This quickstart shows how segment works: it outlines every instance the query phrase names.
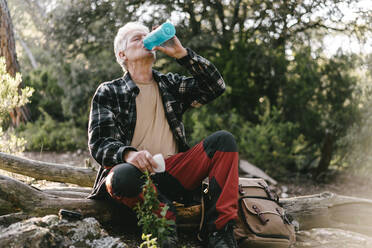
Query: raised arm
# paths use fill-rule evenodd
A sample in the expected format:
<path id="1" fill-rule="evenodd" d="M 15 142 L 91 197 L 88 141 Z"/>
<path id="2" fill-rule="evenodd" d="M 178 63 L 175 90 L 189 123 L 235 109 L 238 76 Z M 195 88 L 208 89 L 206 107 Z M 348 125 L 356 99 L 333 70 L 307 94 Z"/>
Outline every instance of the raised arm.
<path id="1" fill-rule="evenodd" d="M 215 66 L 211 62 L 197 54 L 189 48 L 184 48 L 178 38 L 174 36 L 171 41 L 165 47 L 158 46 L 153 49 L 154 50 L 160 51 L 171 57 L 175 58 L 177 62 L 188 70 L 192 76 L 190 77 L 181 76 L 177 74 L 170 73 L 166 74 L 168 80 L 167 81 L 174 94 L 177 94 L 179 98 L 183 103 L 184 109 L 185 110 L 189 107 L 197 107 L 213 100 L 225 91 L 225 83 L 221 75 Z"/>
<path id="2" fill-rule="evenodd" d="M 185 107 L 197 107 L 205 104 L 213 100 L 222 94 L 225 90 L 225 83 L 221 75 L 215 66 L 208 60 L 198 55 L 190 49 L 187 49 L 187 55 L 177 60 L 177 62 L 188 70 L 192 76 L 191 77 L 181 76 L 177 74 L 166 74 L 171 79 L 170 81 L 174 82 L 174 86 L 182 101 L 186 104 Z"/>

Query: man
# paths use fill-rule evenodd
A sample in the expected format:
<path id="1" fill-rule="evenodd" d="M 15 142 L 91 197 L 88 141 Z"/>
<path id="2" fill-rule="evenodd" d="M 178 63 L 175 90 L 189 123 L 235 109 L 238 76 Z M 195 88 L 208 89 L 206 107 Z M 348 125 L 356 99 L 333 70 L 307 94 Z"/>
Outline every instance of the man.
<path id="1" fill-rule="evenodd" d="M 237 247 L 233 234 L 233 224 L 237 216 L 238 180 L 238 156 L 236 143 L 232 135 L 225 131 L 216 132 L 190 149 L 186 142 L 182 115 L 190 107 L 195 107 L 208 103 L 223 93 L 225 89 L 225 82 L 213 64 L 190 49 L 184 48 L 176 36 L 165 46 L 159 46 L 150 51 L 145 48 L 142 41 L 149 31 L 146 27 L 138 23 L 128 23 L 119 30 L 114 42 L 115 53 L 118 63 L 122 66 L 125 73 L 123 77 L 100 85 L 92 100 L 89 124 L 89 146 L 92 157 L 101 165 L 90 199 L 98 199 L 109 196 L 131 208 L 143 200 L 142 193 L 143 178 L 141 177 L 144 171 L 153 172 L 157 165 L 152 156 L 160 152 L 165 158 L 166 168 L 165 172 L 152 175 L 161 202 L 171 204 L 172 201 L 187 203 L 191 201 L 193 192 L 199 188 L 203 179 L 209 177 L 210 206 L 206 213 L 209 236 L 208 247 Z M 187 77 L 172 73 L 164 74 L 152 69 L 156 57 L 155 51 L 159 51 L 173 58 L 190 72 L 193 77 Z M 170 219 L 175 219 L 174 209 L 165 216 Z"/>

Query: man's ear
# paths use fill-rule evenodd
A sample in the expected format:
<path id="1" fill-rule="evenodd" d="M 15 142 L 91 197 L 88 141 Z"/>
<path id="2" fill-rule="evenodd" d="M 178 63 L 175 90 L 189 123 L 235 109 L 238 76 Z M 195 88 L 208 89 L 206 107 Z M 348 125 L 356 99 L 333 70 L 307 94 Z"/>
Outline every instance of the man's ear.
<path id="1" fill-rule="evenodd" d="M 119 53 L 119 57 L 124 60 L 126 59 L 126 57 L 124 51 L 120 51 Z"/>

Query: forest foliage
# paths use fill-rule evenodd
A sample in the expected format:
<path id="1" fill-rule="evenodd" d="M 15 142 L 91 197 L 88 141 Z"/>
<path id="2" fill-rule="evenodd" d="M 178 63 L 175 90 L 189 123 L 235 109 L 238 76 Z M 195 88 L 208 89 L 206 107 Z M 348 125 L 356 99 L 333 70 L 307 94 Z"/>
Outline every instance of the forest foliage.
<path id="1" fill-rule="evenodd" d="M 370 131 L 367 127 L 372 121 L 369 116 L 371 96 L 370 92 L 372 61 L 370 54 L 346 52 L 341 49 L 335 54 L 328 54 L 324 42 L 325 37 L 341 35 L 349 36 L 363 44 L 371 33 L 371 10 L 367 10 L 355 0 L 276 1 L 272 0 L 198 1 L 122 1 L 116 0 L 68 1 L 8 0 L 17 39 L 17 50 L 25 85 L 35 89 L 30 105 L 34 121 L 18 128 L 19 134 L 27 139 L 29 150 L 62 150 L 86 149 L 86 132 L 91 98 L 99 84 L 122 76 L 121 67 L 114 61 L 113 42 L 117 29 L 129 21 L 140 21 L 150 27 L 170 19 L 176 26 L 177 34 L 183 45 L 191 48 L 214 63 L 225 79 L 227 86 L 226 93 L 210 104 L 187 112 L 184 117 L 189 143 L 194 144 L 213 132 L 222 129 L 232 132 L 238 142 L 240 157 L 248 160 L 271 174 L 282 175 L 289 172 L 302 172 L 315 171 L 319 174 L 333 168 L 356 166 L 350 158 L 359 157 L 359 165 L 364 165 L 369 157 Z M 189 75 L 186 70 L 159 53 L 155 68 L 162 72 L 170 71 Z M 362 142 L 368 154 L 352 153 Z M 346 15 L 345 9 L 352 11 L 353 15 Z"/>
<path id="2" fill-rule="evenodd" d="M 14 77 L 7 73 L 6 66 L 5 58 L 0 56 L 0 122 L 0 152 L 13 153 L 20 153 L 24 151 L 26 140 L 17 136 L 13 129 L 7 127 L 7 132 L 3 132 L 3 123 L 7 116 L 9 112 L 24 105 L 29 102 L 29 99 L 35 90 L 27 86 L 20 91 L 19 90 L 19 86 L 22 80 L 21 74 L 17 73 Z"/>

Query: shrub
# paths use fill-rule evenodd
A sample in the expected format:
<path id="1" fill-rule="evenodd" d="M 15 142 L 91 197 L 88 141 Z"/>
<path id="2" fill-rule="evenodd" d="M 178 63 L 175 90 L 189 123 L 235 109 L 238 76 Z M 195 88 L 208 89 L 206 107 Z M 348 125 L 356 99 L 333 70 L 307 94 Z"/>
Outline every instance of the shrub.
<path id="1" fill-rule="evenodd" d="M 167 220 L 165 217 L 166 213 L 169 208 L 168 204 L 163 207 L 160 206 L 160 202 L 157 197 L 157 194 L 152 181 L 148 172 L 146 171 L 144 176 L 146 180 L 143 187 L 143 191 L 144 201 L 140 204 L 139 202 L 134 209 L 137 214 L 137 218 L 139 219 L 138 223 L 142 228 L 143 233 L 143 237 L 148 237 L 148 240 L 151 236 L 157 238 L 151 243 L 156 243 L 153 247 L 157 247 L 156 244 L 161 242 L 167 238 L 167 236 L 171 235 L 171 230 L 170 226 L 176 223 L 172 220 Z M 161 218 L 154 212 L 160 211 Z M 148 243 L 147 241 L 143 243 Z"/>
<path id="2" fill-rule="evenodd" d="M 28 87 L 23 88 L 19 94 L 19 86 L 22 80 L 21 76 L 18 72 L 15 77 L 13 77 L 7 73 L 6 68 L 5 60 L 2 56 L 0 59 L 0 151 L 10 153 L 19 153 L 23 151 L 25 143 L 25 139 L 17 138 L 14 133 L 10 128 L 5 134 L 3 131 L 3 121 L 10 111 L 11 111 L 15 108 L 20 107 L 27 103 L 33 92 L 33 89 Z"/>
<path id="3" fill-rule="evenodd" d="M 227 113 L 209 113 L 207 106 L 191 113 L 187 120 L 187 124 L 194 126 L 188 128 L 191 132 L 191 143 L 195 144 L 212 133 L 219 130 L 226 129 L 234 135 L 239 149 L 239 156 L 244 159 L 257 166 L 272 176 L 279 176 L 291 171 L 296 171 L 302 168 L 305 163 L 306 157 L 303 153 L 303 148 L 308 145 L 303 135 L 299 132 L 299 128 L 297 124 L 283 120 L 282 111 L 275 108 L 270 109 L 269 104 L 260 111 L 256 110 L 260 120 L 258 125 L 245 120 L 233 109 Z"/>
<path id="4" fill-rule="evenodd" d="M 31 102 L 29 105 L 33 119 L 37 121 L 42 114 L 39 109 L 43 109 L 47 113 L 55 120 L 60 121 L 65 121 L 66 118 L 64 116 L 62 106 L 62 100 L 64 96 L 64 91 L 58 84 L 57 79 L 53 77 L 50 73 L 44 70 L 34 70 L 25 76 L 23 81 L 27 85 L 35 89 L 34 95 L 30 98 Z"/>
<path id="5" fill-rule="evenodd" d="M 87 135 L 85 130 L 77 128 L 71 120 L 64 122 L 58 122 L 55 120 L 47 113 L 41 109 L 42 115 L 36 122 L 32 123 L 28 123 L 22 126 L 18 130 L 20 136 L 24 137 L 27 141 L 26 149 L 36 151 L 44 150 L 51 151 L 69 151 L 79 149 L 85 149 L 87 146 Z"/>

